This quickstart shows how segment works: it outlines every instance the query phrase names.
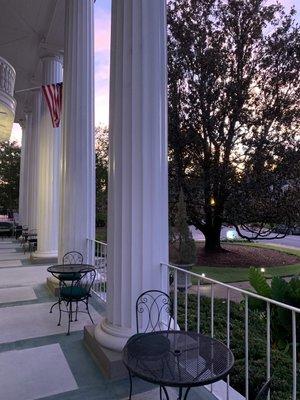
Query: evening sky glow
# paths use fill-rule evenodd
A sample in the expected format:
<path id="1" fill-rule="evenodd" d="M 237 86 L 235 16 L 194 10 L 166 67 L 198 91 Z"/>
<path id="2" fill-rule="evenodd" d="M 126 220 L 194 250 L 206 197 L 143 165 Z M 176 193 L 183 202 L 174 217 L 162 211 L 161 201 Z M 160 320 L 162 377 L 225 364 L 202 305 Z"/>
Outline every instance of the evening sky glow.
<path id="1" fill-rule="evenodd" d="M 95 4 L 95 126 L 103 125 L 107 126 L 109 117 L 109 73 L 110 51 L 110 36 L 111 0 L 97 0 Z M 21 130 L 19 124 L 14 124 L 11 140 L 15 140 L 19 141 L 21 136 Z M 299 4 L 297 5 L 297 0 L 281 0 L 281 3 L 289 7 L 296 5 L 296 7 L 299 11 Z M 268 3 L 273 3 L 276 1 L 269 0 Z M 297 19 L 300 19 L 299 14 Z"/>

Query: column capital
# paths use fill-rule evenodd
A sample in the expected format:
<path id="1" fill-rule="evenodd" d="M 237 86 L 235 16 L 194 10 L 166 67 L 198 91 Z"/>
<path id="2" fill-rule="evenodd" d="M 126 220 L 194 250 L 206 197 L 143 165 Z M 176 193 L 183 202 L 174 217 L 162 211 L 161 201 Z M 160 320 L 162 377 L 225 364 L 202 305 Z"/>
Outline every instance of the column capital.
<path id="1" fill-rule="evenodd" d="M 53 60 L 58 62 L 62 64 L 63 64 L 63 56 L 61 54 L 57 53 L 48 53 L 41 56 L 40 57 L 40 58 L 42 62 L 53 61 Z"/>

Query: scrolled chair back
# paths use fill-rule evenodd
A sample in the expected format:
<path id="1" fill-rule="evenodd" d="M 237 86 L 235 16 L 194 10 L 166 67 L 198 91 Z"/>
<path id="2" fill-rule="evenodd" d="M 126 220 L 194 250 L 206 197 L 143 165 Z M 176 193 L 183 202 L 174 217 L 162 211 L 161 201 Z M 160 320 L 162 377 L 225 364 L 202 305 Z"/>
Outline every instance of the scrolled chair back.
<path id="1" fill-rule="evenodd" d="M 157 290 L 150 290 L 143 293 L 137 298 L 136 305 L 136 317 L 137 333 L 154 332 L 160 330 L 170 330 L 171 320 L 171 308 L 172 303 L 171 299 L 169 295 L 161 291 Z"/>
<path id="2" fill-rule="evenodd" d="M 82 264 L 83 262 L 83 256 L 80 252 L 76 251 L 72 251 L 68 252 L 64 255 L 62 260 L 63 264 Z"/>

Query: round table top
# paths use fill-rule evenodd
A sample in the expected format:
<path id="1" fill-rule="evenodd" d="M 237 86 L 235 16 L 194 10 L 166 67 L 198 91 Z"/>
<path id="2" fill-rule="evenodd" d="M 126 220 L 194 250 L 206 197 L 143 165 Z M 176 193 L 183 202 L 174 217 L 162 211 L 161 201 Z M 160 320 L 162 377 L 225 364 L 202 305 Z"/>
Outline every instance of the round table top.
<path id="1" fill-rule="evenodd" d="M 94 271 L 95 269 L 93 265 L 85 264 L 56 264 L 58 265 L 53 265 L 47 268 L 47 271 L 53 274 L 66 274 L 71 273 L 69 274 L 80 273 L 86 273 Z"/>
<path id="2" fill-rule="evenodd" d="M 210 337 L 193 332 L 177 331 L 162 331 L 143 334 L 138 334 L 129 339 L 123 350 L 123 360 L 127 368 L 135 375 L 147 381 L 165 386 L 182 387 L 203 386 L 220 380 L 228 375 L 234 364 L 234 357 L 231 351 L 222 343 Z"/>

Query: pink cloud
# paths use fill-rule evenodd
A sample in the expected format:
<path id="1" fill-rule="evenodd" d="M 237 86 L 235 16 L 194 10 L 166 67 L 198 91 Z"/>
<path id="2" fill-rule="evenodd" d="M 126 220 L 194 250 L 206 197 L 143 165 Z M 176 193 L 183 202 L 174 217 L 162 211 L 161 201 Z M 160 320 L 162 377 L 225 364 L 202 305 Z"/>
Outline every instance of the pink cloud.
<path id="1" fill-rule="evenodd" d="M 95 17 L 95 53 L 104 52 L 108 52 L 110 47 L 110 34 L 111 18 L 110 14 L 104 11 L 97 13 Z"/>
<path id="2" fill-rule="evenodd" d="M 109 106 L 108 108 L 109 90 L 109 78 L 110 56 L 110 40 L 111 16 L 109 11 L 108 4 L 106 4 L 106 9 L 104 9 L 105 3 L 96 2 L 95 5 L 95 122 L 96 126 L 100 124 L 108 125 Z"/>

